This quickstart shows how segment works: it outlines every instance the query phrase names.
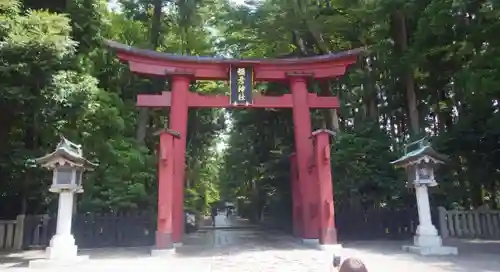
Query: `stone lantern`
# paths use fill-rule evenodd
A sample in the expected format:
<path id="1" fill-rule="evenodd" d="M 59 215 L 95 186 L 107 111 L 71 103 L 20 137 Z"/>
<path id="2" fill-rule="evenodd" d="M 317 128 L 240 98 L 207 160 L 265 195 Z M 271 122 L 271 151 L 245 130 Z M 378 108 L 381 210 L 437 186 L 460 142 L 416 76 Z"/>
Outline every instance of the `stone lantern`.
<path id="1" fill-rule="evenodd" d="M 97 165 L 90 162 L 84 158 L 81 146 L 71 142 L 62 136 L 61 141 L 53 152 L 42 157 L 33 160 L 36 164 L 53 171 L 53 179 L 49 191 L 59 194 L 56 234 L 52 238 L 49 246 L 46 250 L 47 256 L 47 260 L 52 261 L 72 261 L 82 259 L 77 257 L 77 248 L 74 237 L 71 233 L 74 193 L 83 193 L 82 182 L 82 175 L 84 170 L 90 170 Z M 30 266 L 38 262 L 37 261 L 30 262 Z"/>
<path id="2" fill-rule="evenodd" d="M 431 214 L 427 187 L 437 186 L 434 173 L 435 170 L 439 164 L 443 164 L 447 160 L 446 156 L 435 151 L 427 140 L 424 138 L 405 146 L 405 153 L 402 157 L 390 163 L 398 167 L 405 168 L 407 175 L 407 187 L 411 188 L 415 188 L 418 210 L 419 224 L 417 228 L 413 246 L 404 246 L 403 250 L 424 255 L 456 255 L 458 252 L 456 247 L 446 247 L 442 246 L 442 240 L 431 220 Z"/>

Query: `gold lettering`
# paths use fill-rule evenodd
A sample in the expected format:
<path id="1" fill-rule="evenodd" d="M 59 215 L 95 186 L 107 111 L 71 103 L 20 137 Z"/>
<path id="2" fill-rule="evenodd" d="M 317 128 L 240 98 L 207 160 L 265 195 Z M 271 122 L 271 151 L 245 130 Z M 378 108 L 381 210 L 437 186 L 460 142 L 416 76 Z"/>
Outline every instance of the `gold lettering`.
<path id="1" fill-rule="evenodd" d="M 245 69 L 243 68 L 238 68 L 237 71 L 238 76 L 244 76 L 245 74 Z"/>
<path id="2" fill-rule="evenodd" d="M 245 91 L 245 86 L 243 85 L 241 86 L 239 86 L 238 91 L 238 100 L 246 100 Z"/>
<path id="3" fill-rule="evenodd" d="M 237 79 L 237 83 L 238 99 L 239 101 L 243 101 L 246 100 L 245 91 L 245 69 L 243 68 L 238 68 L 237 71 L 238 78 Z"/>

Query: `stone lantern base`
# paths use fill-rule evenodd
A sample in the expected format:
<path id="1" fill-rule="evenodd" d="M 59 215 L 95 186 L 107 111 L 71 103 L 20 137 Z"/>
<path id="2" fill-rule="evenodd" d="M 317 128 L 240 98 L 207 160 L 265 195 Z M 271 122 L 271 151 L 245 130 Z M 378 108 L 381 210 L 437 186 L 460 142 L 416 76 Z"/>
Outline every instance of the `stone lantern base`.
<path id="1" fill-rule="evenodd" d="M 450 255 L 458 255 L 458 248 L 454 247 L 443 246 L 441 237 L 438 235 L 420 235 L 418 234 L 414 236 L 414 245 L 408 246 L 403 246 L 402 249 L 407 252 L 418 254 L 423 256 Z"/>
<path id="2" fill-rule="evenodd" d="M 51 240 L 49 246 L 46 250 L 46 259 L 36 260 L 30 261 L 29 266 L 31 268 L 43 268 L 64 267 L 71 266 L 75 264 L 83 261 L 88 260 L 88 256 L 77 256 L 77 246 L 75 245 L 75 241 L 72 235 L 54 235 Z"/>
<path id="3" fill-rule="evenodd" d="M 71 235 L 54 235 L 50 241 L 50 245 L 46 250 L 47 259 L 72 259 L 77 257 L 77 247 L 75 244 L 75 238 Z"/>

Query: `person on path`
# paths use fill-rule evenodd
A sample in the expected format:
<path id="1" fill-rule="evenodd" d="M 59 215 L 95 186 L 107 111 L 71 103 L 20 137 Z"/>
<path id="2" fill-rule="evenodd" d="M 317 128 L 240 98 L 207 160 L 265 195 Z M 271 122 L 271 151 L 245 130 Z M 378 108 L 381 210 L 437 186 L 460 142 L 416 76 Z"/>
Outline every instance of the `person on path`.
<path id="1" fill-rule="evenodd" d="M 211 211 L 212 225 L 214 228 L 215 226 L 215 218 L 218 214 L 218 209 L 216 207 L 212 207 Z"/>
<path id="2" fill-rule="evenodd" d="M 361 260 L 354 258 L 348 258 L 343 262 L 338 270 L 338 272 L 368 272 L 368 271 L 365 265 Z"/>

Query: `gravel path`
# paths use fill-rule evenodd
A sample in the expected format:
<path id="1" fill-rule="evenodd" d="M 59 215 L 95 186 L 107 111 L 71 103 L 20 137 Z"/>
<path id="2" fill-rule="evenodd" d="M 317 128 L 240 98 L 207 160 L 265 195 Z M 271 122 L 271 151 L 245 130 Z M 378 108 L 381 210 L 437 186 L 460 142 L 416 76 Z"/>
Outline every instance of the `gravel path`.
<path id="1" fill-rule="evenodd" d="M 81 252 L 90 255 L 90 260 L 67 268 L 51 269 L 26 269 L 27 259 L 39 257 L 42 252 L 33 251 L 15 255 L 4 255 L 0 260 L 0 270 L 13 271 L 69 271 L 75 272 L 120 271 L 133 271 L 218 272 L 268 272 L 280 271 L 297 272 L 322 271 L 329 272 L 332 255 L 326 252 L 303 246 L 294 239 L 279 232 L 266 232 L 256 229 L 220 229 L 210 230 L 204 229 L 186 238 L 184 246 L 180 247 L 174 256 L 166 258 L 153 258 L 148 256 L 148 249 L 144 248 L 126 249 L 99 249 Z M 487 272 L 500 271 L 500 255 L 492 248 L 500 248 L 492 245 L 484 253 L 477 249 L 488 247 L 479 246 L 473 247 L 466 247 L 461 251 L 459 256 L 451 257 L 421 257 L 400 251 L 401 242 L 370 242 L 348 244 L 340 251 L 343 258 L 352 256 L 360 258 L 365 261 L 370 272 Z M 216 220 L 225 220 L 219 216 Z"/>

